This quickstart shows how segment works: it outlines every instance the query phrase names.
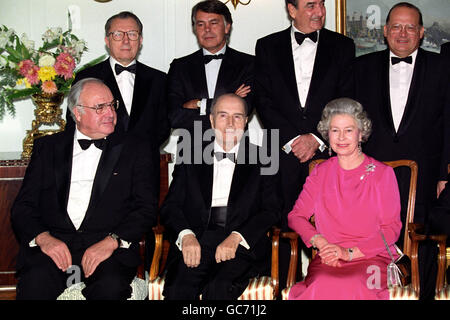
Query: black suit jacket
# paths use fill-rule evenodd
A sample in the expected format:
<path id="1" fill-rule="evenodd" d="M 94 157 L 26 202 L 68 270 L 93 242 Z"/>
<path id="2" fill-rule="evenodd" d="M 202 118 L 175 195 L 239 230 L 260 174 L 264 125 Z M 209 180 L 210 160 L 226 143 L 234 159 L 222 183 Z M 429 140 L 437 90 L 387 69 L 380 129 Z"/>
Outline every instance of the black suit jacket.
<path id="1" fill-rule="evenodd" d="M 345 86 L 346 73 L 355 53 L 355 46 L 351 39 L 323 28 L 320 32 L 312 77 L 305 106 L 301 107 L 297 88 L 291 42 L 291 27 L 282 31 L 274 33 L 258 40 L 256 45 L 255 80 L 255 101 L 257 112 L 265 129 L 278 129 L 280 148 L 296 136 L 301 134 L 314 133 L 317 137 L 322 138 L 317 131 L 317 125 L 320 120 L 323 108 L 332 99 L 347 95 L 350 89 Z M 291 210 L 294 203 L 297 198 L 308 172 L 307 164 L 301 164 L 293 153 L 287 154 L 280 150 L 280 163 L 281 179 L 285 204 L 285 214 L 282 220 L 282 227 L 288 226 L 285 215 Z M 326 157 L 326 153 L 317 152 L 317 157 Z"/>
<path id="2" fill-rule="evenodd" d="M 212 99 L 209 99 L 202 48 L 187 56 L 173 60 L 168 73 L 168 95 L 169 117 L 172 128 L 182 128 L 190 130 L 193 128 L 194 121 L 198 120 L 202 122 L 203 130 L 211 128 L 209 116 Z M 227 47 L 225 53 L 219 72 L 214 95 L 214 98 L 226 93 L 233 93 L 238 89 L 241 84 L 250 85 L 253 92 L 253 87 L 254 57 Z M 195 99 L 202 99 L 204 98 L 208 99 L 206 111 L 206 115 L 200 116 L 199 109 L 193 110 L 183 108 L 183 104 L 188 101 Z M 252 98 L 253 94 L 251 91 L 245 99 L 249 108 L 249 116 L 252 110 Z"/>
<path id="3" fill-rule="evenodd" d="M 110 59 L 106 60 L 91 67 L 83 70 L 77 74 L 74 83 L 82 79 L 92 77 L 100 79 L 109 87 L 115 99 L 118 99 L 120 103 L 117 112 L 117 124 L 115 128 L 116 133 L 128 132 L 137 135 L 141 136 L 148 141 L 158 150 L 160 145 L 169 137 L 170 129 L 167 114 L 166 97 L 165 93 L 166 87 L 166 74 L 150 67 L 137 61 L 136 64 L 136 73 L 132 103 L 131 114 L 127 116 L 125 105 L 118 86 L 112 69 L 110 65 Z M 66 117 L 68 129 L 74 127 L 74 123 L 69 110 L 67 110 Z"/>
<path id="4" fill-rule="evenodd" d="M 353 67 L 354 98 L 361 103 L 372 121 L 372 133 L 367 142 L 363 147 L 364 151 L 378 160 L 385 161 L 400 159 L 410 159 L 416 161 L 419 169 L 416 202 L 426 206 L 431 200 L 436 198 L 436 185 L 438 180 L 445 180 L 447 176 L 447 165 L 449 161 L 449 152 L 450 142 L 449 138 L 450 108 L 449 100 L 446 96 L 449 86 L 449 78 L 445 68 L 443 59 L 437 54 L 419 48 L 416 60 L 408 98 L 403 117 L 397 132 L 394 127 L 390 102 L 389 79 L 389 50 L 372 53 L 357 58 Z M 425 217 L 418 217 L 419 221 Z"/>
<path id="5" fill-rule="evenodd" d="M 37 248 L 29 248 L 29 242 L 42 232 L 49 231 L 51 235 L 65 242 L 70 249 L 72 241 L 81 239 L 86 248 L 102 239 L 112 232 L 117 234 L 121 238 L 132 243 L 131 249 L 117 249 L 114 254 L 127 265 L 137 265 L 140 261 L 138 247 L 138 243 L 144 233 L 156 223 L 157 197 L 157 186 L 151 183 L 155 171 L 150 148 L 138 139 L 131 140 L 131 136 L 126 140 L 113 134 L 107 138 L 107 145 L 101 156 L 95 177 L 89 205 L 80 228 L 76 230 L 68 214 L 67 209 L 71 177 L 74 131 L 70 130 L 35 140 L 32 156 L 20 190 L 12 208 L 12 224 L 20 241 L 20 252 L 18 260 L 18 268 L 25 263 L 28 255 L 33 255 L 33 250 L 41 250 Z"/>
<path id="6" fill-rule="evenodd" d="M 447 183 L 445 189 L 441 193 L 438 199 L 434 204 L 432 209 L 429 215 L 429 228 L 431 233 L 438 234 L 446 234 L 450 238 L 450 184 Z M 447 237 L 447 246 L 450 242 L 450 239 Z M 447 180 L 449 182 L 450 174 Z"/>
<path id="7" fill-rule="evenodd" d="M 442 43 L 440 53 L 448 58 L 450 58 L 450 42 L 448 42 L 443 44 Z"/>
<path id="8" fill-rule="evenodd" d="M 255 253 L 255 259 L 261 259 L 258 252 L 267 252 L 262 247 L 269 248 L 268 238 L 266 232 L 279 220 L 280 206 L 280 195 L 276 183 L 277 175 L 261 175 L 262 166 L 259 161 L 249 162 L 249 152 L 253 155 L 258 154 L 258 147 L 245 141 L 241 143 L 238 155 L 238 162 L 235 167 L 228 202 L 228 210 L 225 230 L 227 235 L 234 231 L 240 232 L 250 246 L 250 252 Z M 161 216 L 163 223 L 171 232 L 175 240 L 183 229 L 191 229 L 199 239 L 207 228 L 210 217 L 213 181 L 213 159 L 209 158 L 211 165 L 206 162 L 199 164 L 183 164 L 176 166 L 168 194 L 161 209 Z M 181 255 L 179 249 L 172 250 Z"/>

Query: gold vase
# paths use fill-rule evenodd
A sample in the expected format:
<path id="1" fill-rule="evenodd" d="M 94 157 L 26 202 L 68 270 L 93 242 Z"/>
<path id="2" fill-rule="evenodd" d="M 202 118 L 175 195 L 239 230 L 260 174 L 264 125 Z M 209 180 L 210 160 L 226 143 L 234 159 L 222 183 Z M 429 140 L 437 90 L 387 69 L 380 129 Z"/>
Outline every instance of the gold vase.
<path id="1" fill-rule="evenodd" d="M 62 119 L 62 110 L 60 107 L 64 98 L 64 94 L 60 93 L 50 94 L 42 93 L 32 95 L 31 97 L 36 107 L 34 111 L 35 116 L 35 120 L 32 121 L 32 129 L 27 131 L 27 135 L 23 141 L 23 146 L 22 159 L 29 159 L 31 156 L 34 139 L 47 135 L 49 135 L 64 130 L 66 121 Z M 59 128 L 57 129 L 48 129 L 42 130 L 38 129 L 43 125 L 47 125 L 49 126 L 57 124 Z"/>

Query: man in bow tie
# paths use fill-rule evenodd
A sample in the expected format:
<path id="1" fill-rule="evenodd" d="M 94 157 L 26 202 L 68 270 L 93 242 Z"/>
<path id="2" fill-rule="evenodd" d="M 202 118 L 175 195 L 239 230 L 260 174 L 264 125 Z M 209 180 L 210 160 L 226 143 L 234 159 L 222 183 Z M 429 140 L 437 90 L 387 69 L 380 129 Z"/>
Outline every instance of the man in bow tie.
<path id="1" fill-rule="evenodd" d="M 282 31 L 271 34 L 258 40 L 256 45 L 255 80 L 255 100 L 256 110 L 265 128 L 279 130 L 279 143 L 284 152 L 280 152 L 281 187 L 285 204 L 281 224 L 282 229 L 287 230 L 287 215 L 291 210 L 300 192 L 308 173 L 309 160 L 315 155 L 319 157 L 326 157 L 328 153 L 322 153 L 326 146 L 316 128 L 323 109 L 330 100 L 347 95 L 345 74 L 355 54 L 355 48 L 353 40 L 324 28 L 326 13 L 324 0 L 286 0 L 286 7 L 292 23 L 290 27 Z M 280 285 L 284 287 L 290 248 L 287 244 L 281 243 Z"/>
<path id="2" fill-rule="evenodd" d="M 415 160 L 419 167 L 415 205 L 414 223 L 427 223 L 427 210 L 443 189 L 447 178 L 447 166 L 450 160 L 450 103 L 446 94 L 449 90 L 449 78 L 444 59 L 436 53 L 429 52 L 419 47 L 424 35 L 422 15 L 419 8 L 407 2 L 402 2 L 393 6 L 388 13 L 383 31 L 388 46 L 386 50 L 372 53 L 358 57 L 353 68 L 354 98 L 362 104 L 372 121 L 372 134 L 363 148 L 365 153 L 383 161 L 406 159 Z M 402 202 L 402 220 L 405 225 L 409 185 L 409 172 L 396 171 Z M 434 293 L 423 286 L 427 278 L 421 261 L 421 296 Z M 425 254 L 419 254 L 419 260 L 426 260 Z"/>
<path id="3" fill-rule="evenodd" d="M 184 163 L 176 166 L 169 192 L 161 209 L 162 222 L 170 232 L 173 247 L 169 250 L 168 269 L 163 296 L 170 300 L 196 300 L 201 293 L 204 300 L 224 300 L 237 299 L 245 289 L 250 278 L 258 274 L 265 274 L 270 260 L 270 243 L 266 233 L 278 220 L 281 207 L 276 175 L 264 175 L 262 170 L 264 166 L 259 161 L 259 147 L 250 143 L 248 137 L 243 136 L 248 117 L 248 110 L 245 100 L 235 94 L 225 94 L 213 101 L 209 117 L 215 138 L 212 145 L 205 146 L 202 164 Z"/>
<path id="4" fill-rule="evenodd" d="M 166 141 L 170 133 L 170 127 L 167 115 L 166 96 L 166 74 L 137 61 L 137 57 L 143 42 L 143 26 L 139 18 L 131 12 L 123 11 L 109 18 L 105 25 L 105 43 L 110 55 L 108 59 L 76 74 L 75 83 L 84 78 L 93 77 L 103 80 L 110 89 L 114 97 L 120 102 L 117 111 L 117 123 L 115 133 L 131 133 L 141 136 L 146 139 L 155 151 L 159 151 L 159 147 Z M 74 123 L 69 111 L 66 113 L 67 127 L 72 127 Z M 155 157 L 159 157 L 159 152 L 154 152 Z"/>
<path id="5" fill-rule="evenodd" d="M 228 7 L 222 2 L 218 0 L 206 0 L 198 3 L 193 7 L 191 16 L 193 31 L 196 36 L 200 50 L 181 58 L 174 59 L 170 66 L 168 74 L 168 94 L 169 116 L 172 128 L 183 128 L 192 132 L 195 121 L 202 128 L 202 132 L 210 128 L 209 118 L 211 103 L 214 98 L 226 93 L 235 93 L 245 99 L 251 111 L 251 107 L 254 64 L 254 57 L 250 55 L 234 50 L 227 45 L 232 27 L 232 18 Z"/>
<path id="6" fill-rule="evenodd" d="M 145 141 L 137 137 L 113 134 L 117 118 L 116 113 L 117 103 L 108 87 L 100 79 L 86 78 L 73 85 L 68 96 L 68 106 L 77 127 L 35 140 L 32 156 L 21 188 L 12 208 L 12 223 L 20 242 L 20 250 L 17 260 L 18 285 L 17 290 L 17 299 L 55 299 L 70 285 L 83 280 L 86 286 L 82 293 L 88 299 L 126 299 L 132 294 L 130 285 L 140 262 L 139 243 L 144 233 L 156 223 L 157 197 L 157 186 L 153 183 L 156 173 L 151 151 Z"/>

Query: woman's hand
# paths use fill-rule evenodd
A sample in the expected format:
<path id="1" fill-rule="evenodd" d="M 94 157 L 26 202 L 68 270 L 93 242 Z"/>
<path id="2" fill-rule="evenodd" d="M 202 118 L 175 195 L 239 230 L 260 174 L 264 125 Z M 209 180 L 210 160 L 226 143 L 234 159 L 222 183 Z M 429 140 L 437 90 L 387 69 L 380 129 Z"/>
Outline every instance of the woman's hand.
<path id="1" fill-rule="evenodd" d="M 323 246 L 321 250 L 319 252 L 319 256 L 321 259 L 322 263 L 324 263 L 330 266 L 336 267 L 340 267 L 341 265 L 342 264 L 338 261 L 341 260 L 348 261 L 349 259 L 349 254 L 347 249 L 342 247 L 338 245 L 328 243 L 327 245 Z"/>

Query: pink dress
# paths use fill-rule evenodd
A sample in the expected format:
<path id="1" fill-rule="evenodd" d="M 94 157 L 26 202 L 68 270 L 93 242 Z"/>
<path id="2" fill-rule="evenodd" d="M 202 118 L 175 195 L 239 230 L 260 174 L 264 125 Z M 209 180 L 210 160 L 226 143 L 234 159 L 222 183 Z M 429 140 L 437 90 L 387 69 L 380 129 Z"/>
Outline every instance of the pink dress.
<path id="1" fill-rule="evenodd" d="M 400 201 L 397 181 L 392 168 L 366 155 L 363 163 L 355 169 L 345 170 L 341 168 L 335 156 L 317 166 L 307 179 L 303 189 L 288 217 L 289 227 L 298 233 L 307 247 L 311 247 L 309 240 L 316 234 L 321 234 L 331 243 L 339 245 L 345 248 L 358 247 L 365 256 L 348 262 L 340 260 L 342 267 L 332 267 L 322 263 L 318 254 L 310 263 L 306 278 L 292 287 L 289 294 L 289 300 L 306 299 L 389 299 L 386 280 L 386 269 L 390 259 L 380 233 L 382 231 L 391 250 L 395 254 L 394 244 L 397 240 L 401 231 L 400 208 Z M 315 214 L 315 229 L 308 220 Z"/>

